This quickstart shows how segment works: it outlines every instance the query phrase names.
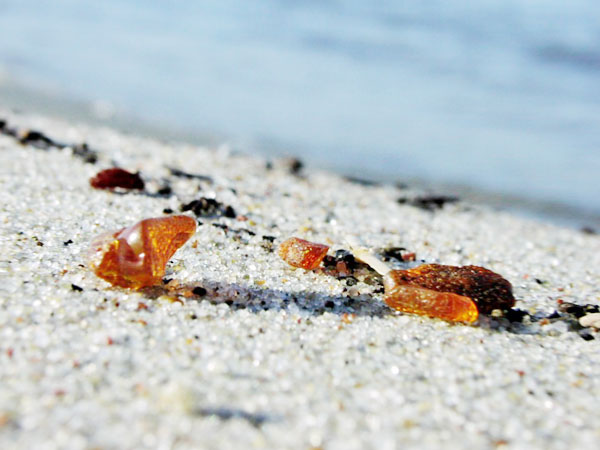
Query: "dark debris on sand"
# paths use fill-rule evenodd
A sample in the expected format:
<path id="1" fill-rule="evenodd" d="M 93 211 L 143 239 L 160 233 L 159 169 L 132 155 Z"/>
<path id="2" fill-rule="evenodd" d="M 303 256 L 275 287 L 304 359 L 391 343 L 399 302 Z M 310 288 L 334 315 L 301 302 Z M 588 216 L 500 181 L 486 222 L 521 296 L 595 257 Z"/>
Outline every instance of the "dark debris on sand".
<path id="1" fill-rule="evenodd" d="M 454 196 L 438 195 L 426 195 L 409 198 L 410 197 L 401 197 L 396 200 L 400 204 L 404 204 L 412 206 L 428 211 L 432 212 L 443 208 L 446 204 L 459 202 L 459 198 Z"/>
<path id="2" fill-rule="evenodd" d="M 203 197 L 181 205 L 181 212 L 191 211 L 198 217 L 218 217 L 223 216 L 229 218 L 236 218 L 236 213 L 233 207 L 223 204 L 215 199 Z"/>
<path id="3" fill-rule="evenodd" d="M 89 148 L 86 143 L 73 144 L 56 141 L 40 131 L 30 129 L 20 130 L 9 126 L 6 120 L 0 119 L 0 134 L 14 138 L 22 145 L 28 145 L 41 150 L 60 149 L 70 148 L 73 155 L 83 160 L 84 162 L 93 164 L 97 162 L 98 158 L 97 152 Z"/>
<path id="4" fill-rule="evenodd" d="M 187 172 L 173 167 L 168 167 L 170 174 L 176 177 L 184 178 L 189 179 L 195 179 L 207 182 L 212 184 L 214 181 L 212 177 L 206 175 Z"/>

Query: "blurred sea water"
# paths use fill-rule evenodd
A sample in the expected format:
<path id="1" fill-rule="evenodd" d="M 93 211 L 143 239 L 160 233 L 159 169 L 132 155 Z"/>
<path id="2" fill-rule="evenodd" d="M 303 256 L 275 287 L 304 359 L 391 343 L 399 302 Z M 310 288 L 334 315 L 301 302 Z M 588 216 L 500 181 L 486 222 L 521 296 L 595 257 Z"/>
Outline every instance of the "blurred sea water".
<path id="1" fill-rule="evenodd" d="M 525 199 L 529 202 L 551 202 L 600 218 L 600 3 L 591 1 L 522 0 L 363 2 L 267 0 L 259 3 L 238 0 L 161 2 L 153 0 L 85 2 L 70 0 L 43 1 L 0 0 L 0 70 L 22 86 L 58 92 L 60 98 L 81 100 L 104 112 L 124 111 L 144 121 L 191 132 L 224 135 L 240 150 L 284 152 L 300 155 L 311 164 L 390 181 L 408 178 L 421 178 Z"/>

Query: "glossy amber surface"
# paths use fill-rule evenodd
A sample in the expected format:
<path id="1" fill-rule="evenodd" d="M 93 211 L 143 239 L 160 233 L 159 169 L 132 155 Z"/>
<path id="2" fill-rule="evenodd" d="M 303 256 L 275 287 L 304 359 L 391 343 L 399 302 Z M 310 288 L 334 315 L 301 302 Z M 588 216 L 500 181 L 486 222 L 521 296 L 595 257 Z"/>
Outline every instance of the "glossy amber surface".
<path id="1" fill-rule="evenodd" d="M 394 270 L 385 275 L 384 282 L 385 291 L 384 300 L 391 307 L 401 311 L 431 316 L 448 320 L 472 322 L 477 319 L 479 313 L 487 314 L 496 309 L 507 309 L 514 306 L 515 301 L 510 283 L 498 274 L 482 267 L 474 266 L 466 266 L 460 267 L 435 264 L 425 264 L 410 270 Z"/>
<path id="2" fill-rule="evenodd" d="M 329 247 L 326 245 L 314 243 L 294 237 L 292 237 L 283 242 L 279 247 L 279 254 L 282 259 L 292 266 L 309 270 L 315 269 L 320 265 L 327 253 Z"/>
<path id="3" fill-rule="evenodd" d="M 399 311 L 433 317 L 451 321 L 455 321 L 472 322 L 477 320 L 479 314 L 475 304 L 470 298 L 463 296 L 447 292 L 440 292 L 413 286 L 395 285 L 390 285 L 390 287 L 386 284 L 384 300 L 390 307 Z"/>
<path id="4" fill-rule="evenodd" d="M 180 247 L 196 232 L 196 221 L 190 217 L 181 215 L 177 216 L 145 219 L 130 227 L 114 232 L 104 234 L 96 238 L 92 244 L 90 262 L 90 266 L 98 276 L 116 286 L 137 289 L 159 283 L 164 275 L 167 262 Z"/>

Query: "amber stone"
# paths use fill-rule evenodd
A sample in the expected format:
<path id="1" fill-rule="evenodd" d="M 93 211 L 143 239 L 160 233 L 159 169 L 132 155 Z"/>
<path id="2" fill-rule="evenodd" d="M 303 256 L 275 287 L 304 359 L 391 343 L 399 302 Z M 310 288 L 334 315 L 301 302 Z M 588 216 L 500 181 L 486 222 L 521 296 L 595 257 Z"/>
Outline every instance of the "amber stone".
<path id="1" fill-rule="evenodd" d="M 97 189 L 110 189 L 119 188 L 128 189 L 143 190 L 145 186 L 143 181 L 138 173 L 132 173 L 120 168 L 113 168 L 99 171 L 94 178 L 90 178 L 90 185 Z"/>
<path id="2" fill-rule="evenodd" d="M 478 317 L 478 311 L 476 305 L 470 298 L 447 292 L 440 292 L 413 286 L 395 285 L 390 285 L 386 284 L 384 300 L 390 307 L 399 311 L 415 314 L 424 315 L 451 321 L 455 321 L 474 322 Z"/>
<path id="3" fill-rule="evenodd" d="M 512 285 L 500 275 L 482 267 L 474 266 L 466 266 L 460 267 L 435 264 L 425 264 L 409 270 L 394 270 L 385 275 L 384 280 L 385 293 L 384 300 L 390 306 L 398 310 L 443 318 L 447 320 L 470 321 L 476 320 L 478 313 L 489 314 L 495 309 L 505 310 L 514 306 L 515 300 L 512 293 Z"/>
<path id="4" fill-rule="evenodd" d="M 180 247 L 196 232 L 196 221 L 190 217 L 181 215 L 166 217 L 145 219 L 130 227 L 98 236 L 92 243 L 90 259 L 90 266 L 98 276 L 116 286 L 137 289 L 159 283 L 164 275 L 167 262 Z"/>
<path id="5" fill-rule="evenodd" d="M 317 268 L 321 263 L 326 255 L 329 248 L 328 246 L 322 244 L 314 243 L 294 237 L 292 237 L 283 242 L 279 247 L 278 251 L 281 258 L 289 264 L 295 267 L 311 270 Z"/>

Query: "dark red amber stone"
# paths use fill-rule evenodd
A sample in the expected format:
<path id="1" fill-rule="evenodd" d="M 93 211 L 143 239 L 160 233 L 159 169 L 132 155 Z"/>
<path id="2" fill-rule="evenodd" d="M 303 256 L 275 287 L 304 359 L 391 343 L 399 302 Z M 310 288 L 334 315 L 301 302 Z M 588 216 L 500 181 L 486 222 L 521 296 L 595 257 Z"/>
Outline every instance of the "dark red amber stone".
<path id="1" fill-rule="evenodd" d="M 94 177 L 90 179 L 90 185 L 97 189 L 110 189 L 119 188 L 137 190 L 143 190 L 145 186 L 143 181 L 138 173 L 132 173 L 120 168 L 112 168 L 110 169 L 102 170 Z"/>

